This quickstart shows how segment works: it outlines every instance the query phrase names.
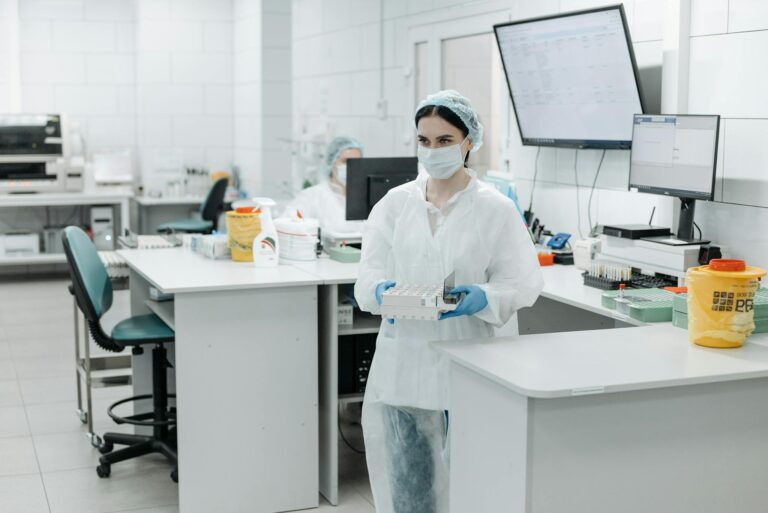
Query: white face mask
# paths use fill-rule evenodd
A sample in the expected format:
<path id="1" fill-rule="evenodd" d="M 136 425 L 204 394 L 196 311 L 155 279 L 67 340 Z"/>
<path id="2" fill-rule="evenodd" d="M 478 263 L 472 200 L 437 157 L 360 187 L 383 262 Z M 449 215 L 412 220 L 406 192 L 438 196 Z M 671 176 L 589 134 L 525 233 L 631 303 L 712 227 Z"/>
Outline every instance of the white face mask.
<path id="1" fill-rule="evenodd" d="M 347 164 L 336 164 L 336 178 L 342 185 L 346 185 L 347 179 Z"/>
<path id="2" fill-rule="evenodd" d="M 427 148 L 419 145 L 417 152 L 418 160 L 432 178 L 439 179 L 447 179 L 452 177 L 464 164 L 464 157 L 462 154 L 461 147 L 466 138 L 462 143 L 441 148 Z"/>

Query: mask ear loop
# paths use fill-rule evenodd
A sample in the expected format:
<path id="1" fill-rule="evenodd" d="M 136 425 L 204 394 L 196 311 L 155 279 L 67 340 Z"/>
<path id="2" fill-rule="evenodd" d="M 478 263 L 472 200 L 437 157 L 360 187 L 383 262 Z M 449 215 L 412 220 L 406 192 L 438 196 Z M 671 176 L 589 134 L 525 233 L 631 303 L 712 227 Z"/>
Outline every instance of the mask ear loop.
<path id="1" fill-rule="evenodd" d="M 471 148 L 468 148 L 466 155 L 464 157 L 463 161 L 463 165 L 465 169 L 468 168 L 467 163 L 468 163 L 468 159 L 471 152 Z M 460 149 L 462 144 L 469 139 L 469 135 L 467 135 L 464 140 L 460 143 Z"/>

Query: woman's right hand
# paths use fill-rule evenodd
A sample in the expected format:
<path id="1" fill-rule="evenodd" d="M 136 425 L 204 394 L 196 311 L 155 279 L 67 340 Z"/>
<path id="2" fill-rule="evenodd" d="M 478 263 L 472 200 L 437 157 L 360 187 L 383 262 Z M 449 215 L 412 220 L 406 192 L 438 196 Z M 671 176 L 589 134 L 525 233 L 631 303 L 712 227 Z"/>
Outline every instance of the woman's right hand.
<path id="1" fill-rule="evenodd" d="M 389 289 L 395 286 L 396 282 L 392 280 L 388 280 L 380 283 L 376 286 L 375 291 L 375 297 L 378 304 L 381 305 L 382 303 L 382 297 L 384 292 Z"/>
<path id="2" fill-rule="evenodd" d="M 389 280 L 382 282 L 377 285 L 375 291 L 376 302 L 380 305 L 382 304 L 382 297 L 384 292 L 389 289 L 395 286 L 396 282 L 392 280 Z M 386 319 L 390 324 L 394 324 L 394 319 Z"/>

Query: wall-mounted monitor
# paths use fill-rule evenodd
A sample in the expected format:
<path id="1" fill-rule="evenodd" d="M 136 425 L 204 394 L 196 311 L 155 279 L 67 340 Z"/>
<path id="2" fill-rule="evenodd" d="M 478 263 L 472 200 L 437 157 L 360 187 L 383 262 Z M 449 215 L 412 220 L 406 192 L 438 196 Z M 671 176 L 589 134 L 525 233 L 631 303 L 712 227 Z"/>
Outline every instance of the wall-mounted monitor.
<path id="1" fill-rule="evenodd" d="M 500 24 L 494 27 L 510 94 L 523 144 L 530 145 L 577 148 L 627 149 L 631 147 L 634 114 L 645 112 L 642 99 L 637 67 L 623 5 L 606 7 Z"/>

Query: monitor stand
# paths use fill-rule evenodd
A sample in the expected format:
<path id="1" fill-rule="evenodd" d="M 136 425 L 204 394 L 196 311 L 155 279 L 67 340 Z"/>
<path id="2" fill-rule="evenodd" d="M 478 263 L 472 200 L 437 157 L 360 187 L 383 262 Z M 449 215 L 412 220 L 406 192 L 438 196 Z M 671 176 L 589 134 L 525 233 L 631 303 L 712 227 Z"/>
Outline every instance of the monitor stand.
<path id="1" fill-rule="evenodd" d="M 712 241 L 694 238 L 694 225 L 695 199 L 689 198 L 681 198 L 681 202 L 678 229 L 676 236 L 643 238 L 643 240 L 674 246 L 699 245 L 707 244 Z"/>

